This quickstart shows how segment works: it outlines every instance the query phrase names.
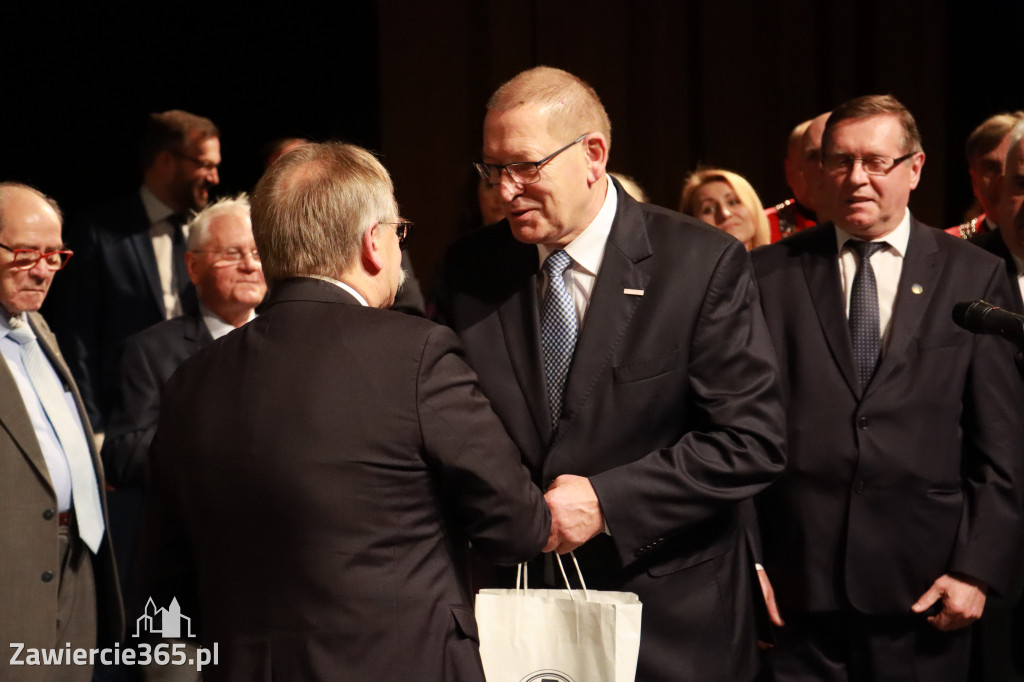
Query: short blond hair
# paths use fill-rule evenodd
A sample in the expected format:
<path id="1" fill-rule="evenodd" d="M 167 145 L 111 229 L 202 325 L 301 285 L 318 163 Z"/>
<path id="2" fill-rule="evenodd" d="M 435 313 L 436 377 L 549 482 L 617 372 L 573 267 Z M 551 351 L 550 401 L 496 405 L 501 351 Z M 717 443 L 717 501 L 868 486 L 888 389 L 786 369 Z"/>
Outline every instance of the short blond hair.
<path id="1" fill-rule="evenodd" d="M 317 275 L 335 277 L 348 269 L 358 260 L 363 234 L 374 222 L 394 219 L 398 213 L 389 173 L 372 153 L 355 145 L 337 142 L 318 144 L 305 144 L 285 154 L 266 171 L 254 190 L 251 202 L 254 235 L 268 286 L 290 277 Z"/>
<path id="2" fill-rule="evenodd" d="M 487 102 L 488 111 L 509 111 L 527 104 L 539 104 L 548 115 L 548 130 L 553 134 L 560 134 L 571 139 L 587 133 L 600 132 L 605 136 L 609 149 L 611 145 L 611 123 L 607 113 L 596 92 L 589 84 L 571 73 L 552 67 L 540 66 L 520 73 L 499 87 Z"/>
<path id="3" fill-rule="evenodd" d="M 684 182 L 681 195 L 680 212 L 697 218 L 696 193 L 698 189 L 711 182 L 719 181 L 728 184 L 750 213 L 755 223 L 755 231 L 752 241 L 752 248 L 769 244 L 771 240 L 770 224 L 758 195 L 750 183 L 738 174 L 721 168 L 700 168 L 689 175 Z"/>

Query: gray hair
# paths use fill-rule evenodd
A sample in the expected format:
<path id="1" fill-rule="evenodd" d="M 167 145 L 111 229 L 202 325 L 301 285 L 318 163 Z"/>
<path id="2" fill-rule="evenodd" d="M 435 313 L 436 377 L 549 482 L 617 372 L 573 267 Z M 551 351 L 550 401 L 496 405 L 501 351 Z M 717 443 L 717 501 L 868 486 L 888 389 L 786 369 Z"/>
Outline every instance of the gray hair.
<path id="1" fill-rule="evenodd" d="M 364 233 L 374 222 L 392 220 L 398 215 L 391 179 L 383 165 L 367 150 L 352 144 L 332 142 L 303 145 L 285 154 L 268 169 L 255 188 L 252 198 L 252 215 L 254 234 L 268 286 L 290 277 L 318 275 L 334 277 L 347 270 L 357 261 Z"/>
<path id="2" fill-rule="evenodd" d="M 187 225 L 188 240 L 187 245 L 189 251 L 198 251 L 204 246 L 209 236 L 209 226 L 215 218 L 226 215 L 235 215 L 250 221 L 250 204 L 248 196 L 244 191 L 234 197 L 224 197 L 207 206 L 197 213 L 193 214 Z"/>

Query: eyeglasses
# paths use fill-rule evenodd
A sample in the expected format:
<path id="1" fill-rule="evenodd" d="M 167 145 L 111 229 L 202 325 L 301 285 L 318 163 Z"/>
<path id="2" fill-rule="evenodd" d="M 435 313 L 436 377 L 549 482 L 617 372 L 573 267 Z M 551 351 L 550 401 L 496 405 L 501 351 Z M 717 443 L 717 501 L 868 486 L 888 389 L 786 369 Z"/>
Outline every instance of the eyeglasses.
<path id="1" fill-rule="evenodd" d="M 828 154 L 823 156 L 822 161 L 823 169 L 828 173 L 834 175 L 847 174 L 853 171 L 855 163 L 860 162 L 865 173 L 870 175 L 881 176 L 887 175 L 893 168 L 916 155 L 916 151 L 897 158 L 889 156 L 871 155 L 863 157 L 857 157 L 846 154 Z"/>
<path id="2" fill-rule="evenodd" d="M 42 260 L 50 270 L 58 271 L 64 268 L 73 254 L 72 250 L 57 250 L 44 253 L 36 249 L 14 248 L 0 243 L 0 247 L 14 254 L 13 268 L 17 270 L 25 270 L 33 268 Z"/>
<path id="3" fill-rule="evenodd" d="M 560 154 L 587 137 L 591 133 L 584 133 L 573 141 L 536 162 L 516 162 L 501 166 L 479 162 L 473 164 L 482 179 L 493 185 L 500 185 L 503 170 L 516 184 L 534 184 L 540 180 L 540 168 Z"/>
<path id="4" fill-rule="evenodd" d="M 195 164 L 205 171 L 218 170 L 219 164 L 208 161 L 204 161 L 200 159 L 186 155 L 176 151 L 171 151 L 172 154 L 177 157 L 191 162 Z"/>
<path id="5" fill-rule="evenodd" d="M 394 225 L 399 242 L 399 246 L 401 250 L 405 250 L 407 246 L 407 241 L 411 229 L 414 225 L 413 221 L 401 220 L 402 221 L 392 222 L 382 221 L 380 224 Z"/>
<path id="6" fill-rule="evenodd" d="M 230 247 L 223 250 L 196 250 L 192 253 L 202 253 L 213 254 L 218 257 L 215 263 L 215 267 L 221 267 L 236 266 L 240 264 L 247 255 L 254 263 L 261 264 L 261 257 L 256 249 L 247 250 L 234 247 Z"/>

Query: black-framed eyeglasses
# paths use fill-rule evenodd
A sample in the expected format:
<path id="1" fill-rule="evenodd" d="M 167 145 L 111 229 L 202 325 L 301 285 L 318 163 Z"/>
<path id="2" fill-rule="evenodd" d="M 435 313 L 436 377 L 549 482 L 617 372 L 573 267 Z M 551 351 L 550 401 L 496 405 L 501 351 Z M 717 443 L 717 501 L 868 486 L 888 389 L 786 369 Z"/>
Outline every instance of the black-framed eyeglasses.
<path id="1" fill-rule="evenodd" d="M 473 164 L 481 178 L 492 185 L 500 184 L 502 172 L 506 172 L 513 182 L 523 185 L 537 183 L 540 179 L 540 168 L 560 154 L 587 137 L 589 132 L 581 135 L 571 142 L 536 162 L 515 162 L 501 166 L 479 162 Z"/>
<path id="2" fill-rule="evenodd" d="M 42 260 L 50 270 L 58 271 L 65 267 L 74 252 L 66 249 L 44 252 L 37 249 L 13 248 L 0 243 L 0 247 L 14 254 L 13 268 L 19 270 L 26 270 L 35 267 L 38 262 Z"/>
<path id="3" fill-rule="evenodd" d="M 895 167 L 919 153 L 915 151 L 896 158 L 890 156 L 872 155 L 861 157 L 857 157 L 847 154 L 827 154 L 822 157 L 822 167 L 827 173 L 835 175 L 851 173 L 857 162 L 861 163 L 864 172 L 870 175 L 883 176 L 888 174 Z"/>
<path id="4" fill-rule="evenodd" d="M 205 161 L 176 151 L 171 151 L 172 154 L 177 157 L 191 162 L 195 164 L 204 171 L 218 170 L 219 164 L 209 161 Z"/>
<path id="5" fill-rule="evenodd" d="M 221 250 L 194 250 L 193 253 L 203 253 L 216 255 L 217 259 L 215 266 L 225 267 L 228 266 L 237 266 L 248 256 L 251 260 L 257 264 L 261 264 L 261 259 L 257 249 L 242 249 L 235 247 L 231 247 Z"/>
<path id="6" fill-rule="evenodd" d="M 403 220 L 391 222 L 384 221 L 380 224 L 394 225 L 399 242 L 399 246 L 401 250 L 405 250 L 407 246 L 407 240 L 411 230 L 414 225 L 413 221 Z"/>

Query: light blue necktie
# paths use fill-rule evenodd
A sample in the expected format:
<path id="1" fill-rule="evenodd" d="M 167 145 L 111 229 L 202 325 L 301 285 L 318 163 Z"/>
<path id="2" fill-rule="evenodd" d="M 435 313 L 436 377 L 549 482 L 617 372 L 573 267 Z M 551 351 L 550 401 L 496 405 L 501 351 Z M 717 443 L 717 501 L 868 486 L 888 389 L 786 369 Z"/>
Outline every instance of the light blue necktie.
<path id="1" fill-rule="evenodd" d="M 573 263 L 571 258 L 564 250 L 556 250 L 549 254 L 543 265 L 548 280 L 547 291 L 541 310 L 541 342 L 546 384 L 550 405 L 553 427 L 557 426 L 562 407 L 564 386 L 572 359 L 577 337 L 577 320 L 573 300 L 565 284 L 563 273 Z"/>
<path id="2" fill-rule="evenodd" d="M 878 297 L 875 274 L 870 261 L 873 254 L 887 246 L 887 242 L 867 242 L 851 240 L 847 243 L 858 255 L 858 266 L 851 288 L 849 324 L 855 362 L 861 389 L 866 387 L 874 373 L 879 359 L 881 344 Z"/>
<path id="3" fill-rule="evenodd" d="M 62 389 L 31 328 L 26 324 L 20 324 L 10 330 L 8 336 L 20 345 L 25 366 L 32 384 L 62 446 L 69 467 L 72 489 L 72 498 L 80 539 L 96 554 L 103 537 L 104 525 L 97 481 L 85 433 L 78 425 L 67 403 Z"/>

